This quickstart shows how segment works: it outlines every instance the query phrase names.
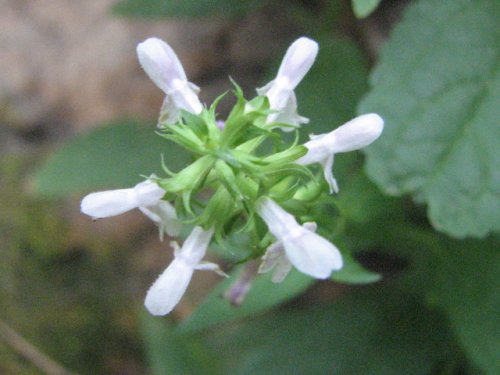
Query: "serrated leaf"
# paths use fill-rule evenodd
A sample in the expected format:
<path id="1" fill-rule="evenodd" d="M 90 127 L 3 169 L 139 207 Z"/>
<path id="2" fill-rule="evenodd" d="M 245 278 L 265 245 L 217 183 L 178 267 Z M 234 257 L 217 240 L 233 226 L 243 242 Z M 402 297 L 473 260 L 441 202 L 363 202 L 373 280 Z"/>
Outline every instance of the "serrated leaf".
<path id="1" fill-rule="evenodd" d="M 381 1 L 382 0 L 352 0 L 352 5 L 354 13 L 355 14 L 357 18 L 364 18 L 371 14 L 379 5 Z"/>
<path id="2" fill-rule="evenodd" d="M 314 282 L 314 279 L 302 274 L 293 269 L 281 284 L 275 284 L 271 282 L 271 273 L 257 276 L 254 281 L 242 305 L 238 307 L 232 306 L 223 296 L 224 292 L 236 281 L 241 274 L 242 268 L 238 271 L 233 271 L 230 278 L 221 282 L 219 285 L 214 288 L 206 299 L 190 317 L 179 326 L 180 332 L 193 332 L 203 330 L 221 323 L 252 316 L 268 310 L 275 306 L 288 300 L 301 293 Z"/>
<path id="3" fill-rule="evenodd" d="M 416 199 L 428 203 L 428 217 L 436 228 L 456 237 L 481 236 L 500 229 L 500 175 L 498 167 L 500 163 L 500 127 L 497 122 L 500 117 L 500 73 L 498 61 L 500 53 L 500 29 L 497 24 L 500 17 L 500 2 L 493 0 L 448 0 L 442 1 L 422 0 L 409 8 L 402 23 L 398 25 L 381 53 L 380 62 L 371 77 L 372 90 L 359 107 L 358 113 L 377 112 L 385 119 L 386 125 L 381 138 L 366 150 L 368 175 L 388 193 L 398 195 L 409 193 Z"/>
<path id="4" fill-rule="evenodd" d="M 228 16 L 229 17 L 242 16 L 258 8 L 263 2 L 263 0 L 237 1 L 225 0 L 200 1 L 196 0 L 122 0 L 114 5 L 112 9 L 115 13 L 126 16 L 146 17 L 151 18 L 174 17 L 184 17 L 188 18 L 205 17 L 216 15 Z"/>
<path id="5" fill-rule="evenodd" d="M 122 188 L 132 186 L 144 179 L 140 175 L 149 175 L 153 173 L 163 175 L 161 167 L 161 155 L 163 154 L 168 167 L 174 170 L 180 169 L 188 160 L 188 156 L 183 150 L 155 134 L 155 126 L 151 124 L 147 125 L 129 121 L 128 122 L 114 123 L 94 129 L 87 133 L 78 136 L 58 150 L 37 171 L 34 182 L 35 192 L 41 195 L 50 196 L 66 196 L 77 193 L 93 190 L 109 188 Z"/>

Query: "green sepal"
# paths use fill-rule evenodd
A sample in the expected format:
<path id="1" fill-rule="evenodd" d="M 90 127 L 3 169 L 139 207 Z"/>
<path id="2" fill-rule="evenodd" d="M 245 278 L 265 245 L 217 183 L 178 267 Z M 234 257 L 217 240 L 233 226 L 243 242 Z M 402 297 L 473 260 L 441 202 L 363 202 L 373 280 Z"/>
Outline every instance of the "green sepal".
<path id="1" fill-rule="evenodd" d="M 322 184 L 318 183 L 318 182 L 314 180 L 304 185 L 296 191 L 293 197 L 295 200 L 308 202 L 316 200 L 321 194 L 323 190 Z"/>
<path id="2" fill-rule="evenodd" d="M 307 153 L 307 148 L 301 145 L 299 146 L 294 146 L 289 148 L 285 150 L 271 155 L 264 158 L 263 161 L 271 166 L 276 167 L 280 167 L 288 163 L 291 163 L 298 159 Z"/>
<path id="3" fill-rule="evenodd" d="M 170 193 L 192 191 L 199 187 L 210 171 L 216 159 L 211 155 L 204 155 L 193 163 L 176 174 L 172 177 L 159 181 L 159 185 L 165 190 Z"/>
<path id="4" fill-rule="evenodd" d="M 210 227 L 214 226 L 216 233 L 220 233 L 228 221 L 232 220 L 239 210 L 237 205 L 237 201 L 233 199 L 230 192 L 222 185 L 221 185 L 210 199 L 206 207 L 199 217 L 199 224 L 205 227 Z"/>
<path id="5" fill-rule="evenodd" d="M 176 124 L 169 125 L 167 129 L 163 132 L 158 132 L 159 135 L 178 144 L 183 147 L 192 152 L 199 154 L 205 152 L 205 143 L 196 133 L 193 129 L 184 124 L 178 123 Z"/>
<path id="6" fill-rule="evenodd" d="M 236 178 L 233 170 L 227 163 L 222 160 L 218 159 L 215 164 L 215 172 L 219 180 L 226 188 L 231 195 L 233 199 L 239 200 L 243 199 L 243 197 L 237 186 L 236 182 Z"/>

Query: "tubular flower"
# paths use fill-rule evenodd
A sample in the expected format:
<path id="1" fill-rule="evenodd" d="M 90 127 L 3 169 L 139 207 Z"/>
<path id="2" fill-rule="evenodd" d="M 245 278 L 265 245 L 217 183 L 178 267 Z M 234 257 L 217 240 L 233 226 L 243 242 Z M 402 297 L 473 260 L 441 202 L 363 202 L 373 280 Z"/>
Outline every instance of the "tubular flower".
<path id="1" fill-rule="evenodd" d="M 191 233 L 186 239 L 181 249 L 175 241 L 171 243 L 174 248 L 174 260 L 158 278 L 152 285 L 147 293 L 145 300 L 145 306 L 150 313 L 154 315 L 166 315 L 177 305 L 185 292 L 192 277 L 194 270 L 211 270 L 216 272 L 221 275 L 228 276 L 220 270 L 219 266 L 213 263 L 205 263 L 201 261 L 205 254 L 214 232 L 213 229 L 206 231 L 199 227 L 195 227 Z"/>
<path id="2" fill-rule="evenodd" d="M 338 249 L 327 240 L 305 227 L 298 224 L 294 217 L 269 198 L 263 197 L 258 200 L 256 206 L 256 210 L 259 215 L 267 225 L 269 230 L 274 236 L 280 244 L 275 247 L 282 246 L 287 260 L 302 273 L 306 274 L 319 279 L 325 279 L 329 277 L 332 271 L 339 270 L 343 264 L 342 257 Z M 278 269 L 276 278 L 279 280 L 284 272 L 289 266 L 282 262 Z M 272 253 L 278 253 L 278 261 L 284 258 L 279 253 L 279 247 L 278 250 L 270 249 Z"/>
<path id="3" fill-rule="evenodd" d="M 318 135 L 310 135 L 310 140 L 303 145 L 308 149 L 307 153 L 296 161 L 297 164 L 306 165 L 316 163 L 320 163 L 324 170 L 324 177 L 328 184 L 330 189 L 330 193 L 339 191 L 337 182 L 333 175 L 332 169 L 334 160 L 334 155 L 338 153 L 347 152 L 357 150 L 367 146 L 377 139 L 382 132 L 384 123 L 383 119 L 377 114 L 366 114 L 355 118 L 329 133 Z"/>
<path id="4" fill-rule="evenodd" d="M 203 107 L 197 96 L 200 90 L 197 86 L 188 81 L 184 70 L 176 54 L 168 44 L 157 38 L 150 38 L 137 45 L 137 53 L 140 64 L 150 78 L 166 95 L 160 114 L 160 122 L 175 123 L 179 118 L 181 109 L 197 115 L 202 111 Z"/>
<path id="5" fill-rule="evenodd" d="M 281 283 L 292 269 L 292 264 L 286 255 L 284 245 L 280 240 L 270 245 L 262 258 L 262 262 L 258 270 L 258 273 L 265 273 L 274 269 L 271 281 L 275 283 Z M 303 228 L 312 232 L 315 232 L 317 227 L 316 223 L 312 222 L 307 222 L 303 224 Z"/>
<path id="6" fill-rule="evenodd" d="M 308 119 L 297 115 L 297 102 L 294 90 L 309 70 L 314 62 L 318 52 L 318 44 L 314 41 L 305 37 L 301 37 L 294 42 L 288 49 L 283 59 L 275 79 L 261 88 L 257 89 L 258 94 L 267 96 L 269 100 L 271 109 L 275 111 L 268 116 L 267 123 L 276 122 L 289 124 L 289 127 L 284 127 L 283 130 L 292 130 L 301 124 L 308 123 Z"/>
<path id="7" fill-rule="evenodd" d="M 92 193 L 84 197 L 81 203 L 81 211 L 86 214 L 96 219 L 115 216 L 136 208 L 138 208 L 159 226 L 160 234 L 162 240 L 164 232 L 171 236 L 175 236 L 179 234 L 180 230 L 180 223 L 177 219 L 175 210 L 170 203 L 162 200 L 166 192 L 154 182 L 149 179 L 138 184 L 133 188 L 113 190 Z"/>

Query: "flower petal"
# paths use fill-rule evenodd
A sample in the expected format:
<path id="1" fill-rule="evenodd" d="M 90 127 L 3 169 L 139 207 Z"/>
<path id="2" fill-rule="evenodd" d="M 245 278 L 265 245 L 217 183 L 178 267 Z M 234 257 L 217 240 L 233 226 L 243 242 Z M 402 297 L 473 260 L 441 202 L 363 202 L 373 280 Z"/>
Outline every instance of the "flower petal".
<path id="1" fill-rule="evenodd" d="M 198 226 L 193 229 L 191 233 L 186 239 L 183 244 L 181 249 L 176 253 L 176 259 L 182 259 L 184 262 L 192 267 L 194 267 L 198 265 L 205 254 L 214 232 L 214 229 L 212 228 L 206 231 Z"/>
<path id="2" fill-rule="evenodd" d="M 81 211 L 86 214 L 95 218 L 103 218 L 118 215 L 135 208 L 139 206 L 134 188 L 124 189 L 113 190 L 91 193 L 84 197 L 81 203 Z"/>
<path id="3" fill-rule="evenodd" d="M 175 209 L 169 202 L 161 200 L 156 205 L 147 207 L 139 207 L 142 212 L 149 218 L 159 226 L 160 240 L 163 241 L 163 234 L 165 233 L 169 236 L 174 237 L 179 235 L 182 229 L 182 224 L 177 218 Z"/>
<path id="4" fill-rule="evenodd" d="M 152 285 L 148 291 L 145 300 L 145 306 L 149 312 L 153 315 L 159 316 L 168 314 L 178 303 L 184 294 L 192 277 L 193 272 L 193 268 L 188 265 L 180 259 L 175 259 Z"/>
<path id="5" fill-rule="evenodd" d="M 343 262 L 342 257 L 338 249 L 331 243 L 322 237 L 305 229 L 301 233 L 297 233 L 282 239 L 286 254 L 293 266 L 303 273 L 319 279 L 325 279 L 329 277 L 333 271 L 338 270 L 342 268 Z"/>
<path id="6" fill-rule="evenodd" d="M 367 146 L 377 139 L 381 134 L 383 129 L 384 123 L 383 119 L 377 114 L 372 113 L 359 116 L 336 129 L 331 134 L 335 136 L 332 137 L 331 152 L 336 153 L 352 151 L 360 149 Z"/>

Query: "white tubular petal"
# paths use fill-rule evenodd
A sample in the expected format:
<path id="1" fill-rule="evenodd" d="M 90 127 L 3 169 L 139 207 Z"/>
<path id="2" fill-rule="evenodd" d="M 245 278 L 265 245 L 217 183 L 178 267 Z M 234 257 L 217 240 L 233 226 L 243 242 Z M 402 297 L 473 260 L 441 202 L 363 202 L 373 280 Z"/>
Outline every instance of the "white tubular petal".
<path id="1" fill-rule="evenodd" d="M 266 197 L 263 197 L 257 201 L 256 210 L 259 215 L 267 225 L 270 232 L 279 240 L 291 230 L 297 227 L 301 228 L 293 216 L 287 212 L 271 199 Z"/>
<path id="2" fill-rule="evenodd" d="M 188 82 L 185 72 L 176 54 L 168 44 L 157 38 L 149 38 L 137 46 L 137 52 L 140 64 L 151 79 L 167 96 L 162 108 L 160 119 L 166 117 L 169 123 L 176 122 L 179 117 L 179 108 L 195 114 L 199 114 L 202 111 L 203 107 L 197 96 L 199 89 L 196 85 Z"/>
<path id="3" fill-rule="evenodd" d="M 323 134 L 312 136 L 311 140 L 305 143 L 304 145 L 308 150 L 306 154 L 294 162 L 297 164 L 306 165 L 323 162 L 322 161 L 331 154 L 329 144 L 328 134 Z"/>
<path id="4" fill-rule="evenodd" d="M 287 275 L 288 275 L 292 268 L 292 264 L 286 256 L 283 256 L 279 258 L 272 276 L 271 281 L 274 283 L 279 283 L 283 282 Z"/>
<path id="5" fill-rule="evenodd" d="M 359 116 L 336 129 L 331 134 L 335 136 L 332 139 L 331 149 L 332 153 L 346 152 L 360 149 L 367 146 L 377 139 L 381 134 L 383 129 L 384 123 L 383 119 L 379 115 L 371 113 Z"/>
<path id="6" fill-rule="evenodd" d="M 169 236 L 174 237 L 179 235 L 182 229 L 182 224 L 177 218 L 175 208 L 168 202 L 161 200 L 155 206 L 145 207 L 139 207 L 142 212 L 149 218 L 159 226 L 160 240 L 163 241 L 163 234 L 165 233 Z"/>
<path id="7" fill-rule="evenodd" d="M 165 42 L 157 38 L 149 38 L 143 42 L 138 44 L 137 49 L 137 53 L 140 64 L 152 81 L 163 91 L 167 94 L 173 89 L 172 82 L 175 80 L 188 81 L 181 63 L 172 48 Z"/>
<path id="8" fill-rule="evenodd" d="M 207 231 L 203 230 L 202 228 L 197 226 L 193 229 L 191 233 L 186 239 L 182 247 L 176 256 L 176 258 L 181 259 L 187 264 L 193 267 L 198 265 L 205 254 L 214 232 L 213 227 Z"/>
<path id="9" fill-rule="evenodd" d="M 321 164 L 323 168 L 323 171 L 324 177 L 329 187 L 329 190 L 330 194 L 335 193 L 333 192 L 338 193 L 339 191 L 338 183 L 337 182 L 333 175 L 333 171 L 332 171 L 334 159 L 334 155 L 332 154 L 322 161 Z"/>
<path id="10" fill-rule="evenodd" d="M 166 191 L 161 188 L 154 182 L 150 180 L 146 180 L 138 184 L 134 187 L 134 191 L 136 195 L 139 205 L 143 207 L 153 206 L 159 203 L 162 197 L 165 195 Z"/>
<path id="11" fill-rule="evenodd" d="M 132 187 L 131 189 L 126 189 L 112 190 L 92 193 L 84 197 L 81 203 L 81 211 L 86 214 L 94 218 L 103 218 L 118 215 L 135 208 L 139 206 L 139 204 L 135 191 Z"/>
<path id="12" fill-rule="evenodd" d="M 195 270 L 210 271 L 212 271 L 219 275 L 227 278 L 229 275 L 224 272 L 220 267 L 220 266 L 215 263 L 207 262 L 203 262 L 194 267 Z"/>
<path id="13" fill-rule="evenodd" d="M 292 90 L 300 83 L 313 64 L 318 52 L 318 44 L 314 41 L 305 37 L 301 37 L 291 44 L 284 57 L 281 64 L 277 75 L 277 79 L 287 78 L 289 89 Z"/>
<path id="14" fill-rule="evenodd" d="M 303 273 L 319 279 L 325 279 L 329 277 L 334 270 L 339 270 L 343 264 L 342 257 L 338 249 L 328 241 L 322 237 L 299 226 L 302 230 L 302 232 L 297 231 L 289 236 L 282 239 L 288 259 L 299 271 Z"/>
<path id="15" fill-rule="evenodd" d="M 285 255 L 284 250 L 282 243 L 278 241 L 272 244 L 267 248 L 265 253 L 262 258 L 262 262 L 259 267 L 257 273 L 265 273 L 273 269 L 277 265 L 279 258 Z"/>
<path id="16" fill-rule="evenodd" d="M 149 312 L 153 315 L 159 316 L 168 314 L 178 303 L 184 294 L 192 277 L 193 272 L 193 268 L 183 262 L 182 260 L 175 259 L 152 285 L 147 293 L 145 300 L 145 306 Z"/>

